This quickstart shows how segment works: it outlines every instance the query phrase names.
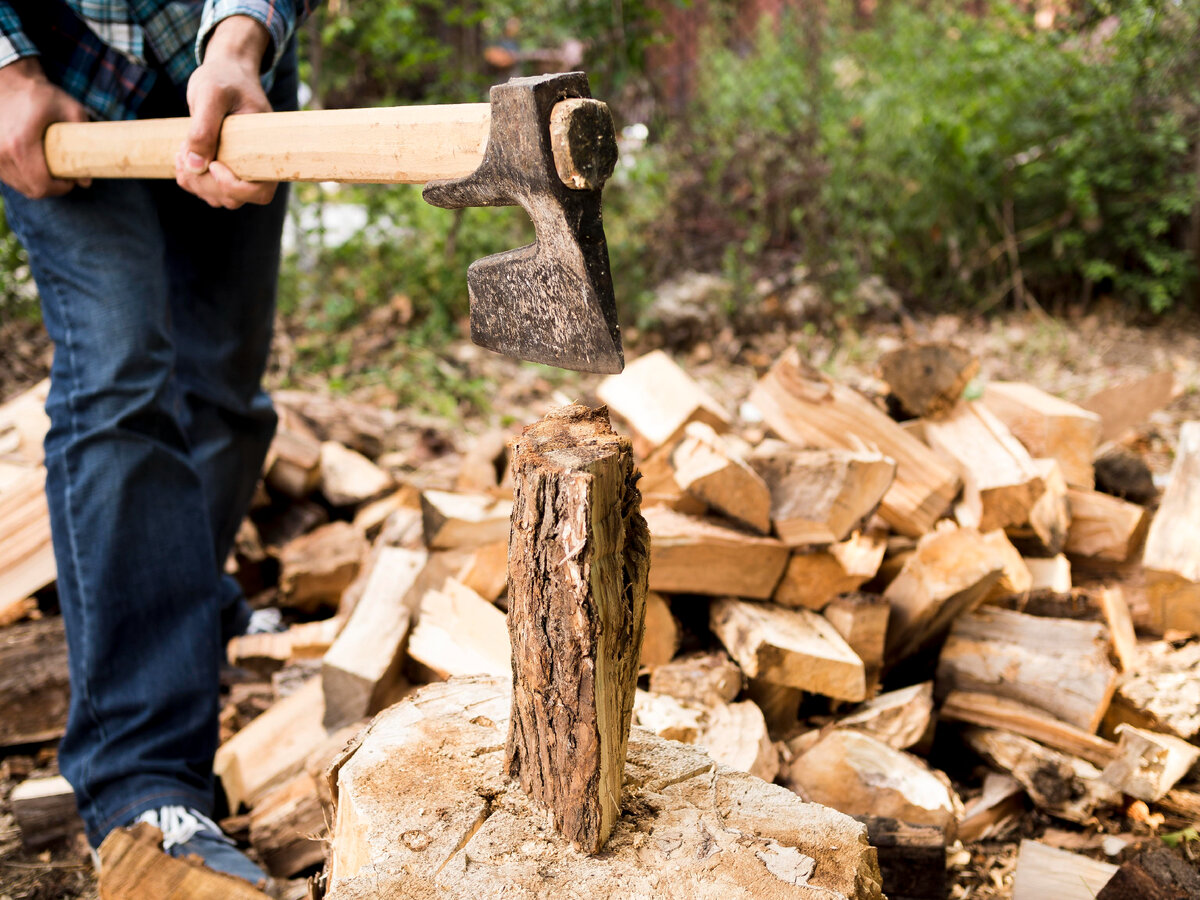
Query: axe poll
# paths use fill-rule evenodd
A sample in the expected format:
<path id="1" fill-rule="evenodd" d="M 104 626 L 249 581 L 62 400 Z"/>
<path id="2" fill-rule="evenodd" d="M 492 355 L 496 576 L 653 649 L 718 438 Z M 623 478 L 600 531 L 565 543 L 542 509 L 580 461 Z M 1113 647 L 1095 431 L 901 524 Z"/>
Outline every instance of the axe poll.
<path id="1" fill-rule="evenodd" d="M 243 180 L 426 184 L 422 195 L 431 204 L 445 208 L 521 205 L 534 222 L 535 243 L 473 262 L 467 272 L 473 342 L 509 356 L 582 371 L 610 373 L 623 369 L 623 353 L 601 213 L 601 188 L 615 166 L 617 152 L 613 122 L 606 105 L 591 98 L 586 75 L 580 72 L 514 79 L 490 89 L 490 103 L 252 114 L 227 117 L 223 124 L 216 157 Z M 174 178 L 174 155 L 188 132 L 187 118 L 127 122 L 59 123 L 49 127 L 44 144 L 51 174 L 61 178 Z"/>

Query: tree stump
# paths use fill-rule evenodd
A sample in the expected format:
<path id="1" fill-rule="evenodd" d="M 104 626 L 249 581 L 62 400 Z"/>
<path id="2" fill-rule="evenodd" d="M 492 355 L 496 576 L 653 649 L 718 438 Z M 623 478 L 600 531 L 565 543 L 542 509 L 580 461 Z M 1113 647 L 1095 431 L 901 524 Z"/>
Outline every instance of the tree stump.
<path id="1" fill-rule="evenodd" d="M 550 808 L 555 824 L 573 844 L 588 854 L 600 851 L 620 813 L 622 776 L 644 626 L 649 560 L 649 535 L 641 513 L 630 441 L 613 433 L 606 410 L 573 405 L 556 410 L 524 430 L 513 446 L 514 505 L 509 547 L 509 623 L 513 665 L 513 704 L 506 750 L 506 773 L 519 780 L 522 790 Z"/>
<path id="2" fill-rule="evenodd" d="M 601 855 L 580 854 L 550 825 L 543 810 L 501 772 L 510 706 L 507 679 L 474 676 L 426 686 L 376 717 L 355 746 L 333 765 L 334 800 L 327 900 L 374 900 L 381 897 L 434 898 L 445 900 L 510 897 L 532 900 L 729 900 L 743 897 L 776 900 L 883 900 L 876 850 L 869 845 L 865 826 L 838 812 L 804 801 L 786 789 L 719 765 L 699 750 L 633 728 L 624 769 L 625 807 Z"/>

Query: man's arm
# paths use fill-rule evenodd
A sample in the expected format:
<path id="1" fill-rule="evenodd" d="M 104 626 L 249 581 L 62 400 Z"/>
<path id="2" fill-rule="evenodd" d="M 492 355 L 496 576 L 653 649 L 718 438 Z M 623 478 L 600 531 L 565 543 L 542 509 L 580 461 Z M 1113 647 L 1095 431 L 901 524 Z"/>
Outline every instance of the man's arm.
<path id="1" fill-rule="evenodd" d="M 277 186 L 273 183 L 252 183 L 239 180 L 224 164 L 214 161 L 221 124 L 227 115 L 270 111 L 270 106 L 259 77 L 277 64 L 299 21 L 315 7 L 317 0 L 207 0 L 197 40 L 199 66 L 188 82 L 188 101 L 193 123 L 188 137 L 176 158 L 177 184 L 215 206 L 235 208 L 245 203 L 269 204 Z"/>
<path id="2" fill-rule="evenodd" d="M 60 121 L 83 122 L 89 118 L 86 109 L 45 77 L 37 57 L 37 50 L 21 30 L 19 20 L 9 4 L 0 1 L 0 180 L 32 199 L 66 194 L 77 182 L 52 178 L 44 155 L 43 140 L 48 125 Z"/>

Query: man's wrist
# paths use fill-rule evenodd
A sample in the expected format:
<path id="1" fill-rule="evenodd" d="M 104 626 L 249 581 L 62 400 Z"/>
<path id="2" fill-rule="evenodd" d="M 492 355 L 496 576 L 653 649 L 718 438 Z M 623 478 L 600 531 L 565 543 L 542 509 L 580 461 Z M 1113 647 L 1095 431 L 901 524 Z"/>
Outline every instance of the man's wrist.
<path id="1" fill-rule="evenodd" d="M 216 56 L 233 59 L 253 67 L 256 71 L 261 68 L 264 57 L 271 43 L 271 32 L 254 18 L 244 15 L 233 15 L 221 20 L 212 30 L 205 47 L 205 61 Z"/>
<path id="2" fill-rule="evenodd" d="M 34 56 L 26 56 L 0 67 L 0 84 L 22 84 L 37 81 L 41 82 L 47 80 L 38 57 Z"/>

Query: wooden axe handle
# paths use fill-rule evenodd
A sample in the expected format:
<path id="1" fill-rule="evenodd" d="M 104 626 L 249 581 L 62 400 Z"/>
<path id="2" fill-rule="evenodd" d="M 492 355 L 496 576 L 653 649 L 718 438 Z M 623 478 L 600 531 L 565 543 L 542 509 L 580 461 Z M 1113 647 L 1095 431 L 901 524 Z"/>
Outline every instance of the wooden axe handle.
<path id="1" fill-rule="evenodd" d="M 250 181 L 325 181 L 379 183 L 417 183 L 469 175 L 482 163 L 490 132 L 490 107 L 488 103 L 235 115 L 224 120 L 216 156 L 240 178 Z M 174 158 L 190 127 L 188 118 L 120 122 L 52 124 L 46 133 L 45 148 L 50 172 L 58 178 L 175 178 Z"/>

